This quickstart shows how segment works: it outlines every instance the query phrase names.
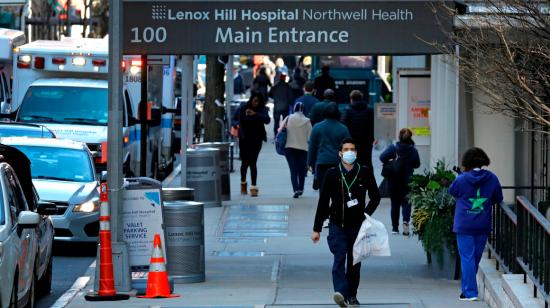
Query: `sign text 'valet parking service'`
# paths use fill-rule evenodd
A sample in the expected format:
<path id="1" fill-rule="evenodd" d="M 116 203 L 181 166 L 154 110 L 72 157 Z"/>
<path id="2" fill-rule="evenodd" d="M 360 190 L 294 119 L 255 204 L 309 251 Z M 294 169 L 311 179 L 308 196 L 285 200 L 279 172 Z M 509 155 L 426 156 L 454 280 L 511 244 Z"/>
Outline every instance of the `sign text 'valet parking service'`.
<path id="1" fill-rule="evenodd" d="M 447 9 L 454 6 L 454 2 L 428 1 L 276 1 L 154 1 L 125 0 L 124 5 L 124 54 L 256 54 L 260 53 L 285 54 L 427 54 L 440 52 L 429 43 L 447 44 L 448 40 L 447 33 L 452 30 L 452 17 Z"/>

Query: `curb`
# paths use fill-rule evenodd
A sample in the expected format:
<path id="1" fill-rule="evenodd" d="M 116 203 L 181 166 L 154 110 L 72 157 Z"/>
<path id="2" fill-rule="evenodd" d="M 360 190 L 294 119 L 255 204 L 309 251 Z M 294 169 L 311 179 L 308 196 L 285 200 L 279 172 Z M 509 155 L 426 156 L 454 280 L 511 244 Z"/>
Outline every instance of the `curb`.
<path id="1" fill-rule="evenodd" d="M 83 276 L 79 277 L 67 291 L 57 299 L 57 301 L 50 308 L 62 308 L 67 306 L 76 296 L 82 289 L 84 289 L 94 274 L 96 266 L 96 261 L 93 261 L 88 268 Z"/>

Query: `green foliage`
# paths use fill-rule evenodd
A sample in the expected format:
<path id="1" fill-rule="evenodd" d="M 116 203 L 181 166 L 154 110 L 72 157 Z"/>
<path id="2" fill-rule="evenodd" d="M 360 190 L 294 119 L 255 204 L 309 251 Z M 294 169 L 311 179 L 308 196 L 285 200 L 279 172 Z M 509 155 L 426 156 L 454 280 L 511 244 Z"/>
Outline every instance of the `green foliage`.
<path id="1" fill-rule="evenodd" d="M 446 247 L 452 255 L 456 255 L 456 238 L 452 230 L 454 216 L 455 200 L 448 192 L 448 188 L 456 176 L 453 172 L 447 168 L 445 162 L 441 160 L 436 163 L 435 168 L 430 171 L 426 171 L 424 175 L 413 175 L 410 180 L 409 185 L 411 191 L 408 196 L 409 201 L 414 208 L 412 215 L 412 223 L 414 227 L 414 233 L 417 234 L 426 252 L 436 256 L 437 261 L 441 265 L 443 261 L 443 254 Z"/>

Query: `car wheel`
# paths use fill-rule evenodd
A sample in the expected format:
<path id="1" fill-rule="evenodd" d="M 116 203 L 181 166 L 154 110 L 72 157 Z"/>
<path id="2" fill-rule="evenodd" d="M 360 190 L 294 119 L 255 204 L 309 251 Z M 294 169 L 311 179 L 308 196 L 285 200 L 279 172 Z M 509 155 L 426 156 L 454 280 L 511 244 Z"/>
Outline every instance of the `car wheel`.
<path id="1" fill-rule="evenodd" d="M 37 285 L 38 293 L 41 297 L 42 296 L 50 294 L 52 285 L 52 278 L 53 274 L 52 267 L 52 257 L 50 256 L 47 267 L 46 271 L 38 282 L 38 287 Z"/>
<path id="2" fill-rule="evenodd" d="M 17 308 L 17 302 L 18 300 L 17 296 L 18 290 L 18 286 L 17 281 L 18 283 L 17 272 L 14 279 L 9 305 L 9 308 Z"/>

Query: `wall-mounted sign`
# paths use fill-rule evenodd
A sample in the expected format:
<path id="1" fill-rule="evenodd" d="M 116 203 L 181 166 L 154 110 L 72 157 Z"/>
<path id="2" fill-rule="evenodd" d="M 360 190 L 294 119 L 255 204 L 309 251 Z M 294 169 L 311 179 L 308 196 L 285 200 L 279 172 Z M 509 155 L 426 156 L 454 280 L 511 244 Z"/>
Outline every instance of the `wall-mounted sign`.
<path id="1" fill-rule="evenodd" d="M 123 5 L 124 18 L 123 43 L 125 54 L 321 54 L 341 54 L 352 55 L 375 54 L 429 54 L 441 52 L 428 43 L 448 43 L 447 33 L 452 30 L 453 18 L 442 5 L 453 6 L 455 2 L 402 0 L 386 1 L 231 1 L 154 1 L 126 0 Z"/>

